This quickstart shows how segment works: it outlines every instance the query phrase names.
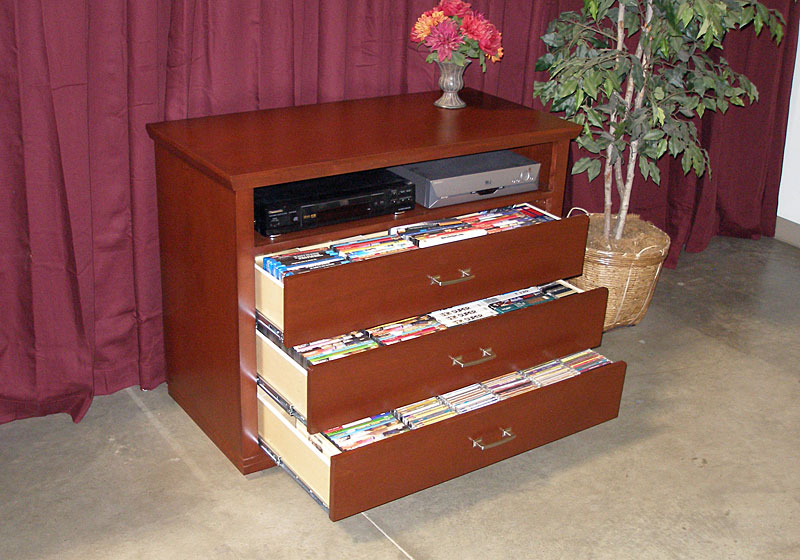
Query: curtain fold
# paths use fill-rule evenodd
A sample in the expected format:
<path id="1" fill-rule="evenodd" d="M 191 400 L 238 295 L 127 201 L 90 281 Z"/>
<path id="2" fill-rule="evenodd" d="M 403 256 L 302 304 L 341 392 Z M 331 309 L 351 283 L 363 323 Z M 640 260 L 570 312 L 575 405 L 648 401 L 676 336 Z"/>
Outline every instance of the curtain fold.
<path id="1" fill-rule="evenodd" d="M 0 422 L 65 411 L 78 422 L 95 396 L 135 385 L 151 389 L 165 380 L 153 147 L 144 127 L 146 122 L 436 89 L 436 66 L 424 63 L 426 52 L 412 45 L 407 36 L 418 16 L 433 6 L 436 0 L 309 0 L 238 0 L 230 3 L 207 0 L 12 0 L 0 2 L 0 364 Z M 789 33 L 780 47 L 749 32 L 730 37 L 726 54 L 734 67 L 752 77 L 762 93 L 759 105 L 703 119 L 700 131 L 712 155 L 713 176 L 685 177 L 676 163 L 661 161 L 663 186 L 641 185 L 634 193 L 632 208 L 667 231 L 673 238 L 672 266 L 682 248 L 700 251 L 715 233 L 755 237 L 773 234 L 799 9 L 792 0 L 771 0 L 787 17 Z M 465 74 L 466 85 L 532 107 L 533 82 L 547 77 L 534 71 L 536 59 L 546 51 L 539 37 L 561 10 L 581 8 L 581 0 L 518 2 L 507 0 L 475 0 L 471 3 L 502 29 L 505 57 L 482 74 L 476 63 Z M 602 209 L 602 189 L 579 176 L 569 179 L 567 202 L 595 211 Z"/>

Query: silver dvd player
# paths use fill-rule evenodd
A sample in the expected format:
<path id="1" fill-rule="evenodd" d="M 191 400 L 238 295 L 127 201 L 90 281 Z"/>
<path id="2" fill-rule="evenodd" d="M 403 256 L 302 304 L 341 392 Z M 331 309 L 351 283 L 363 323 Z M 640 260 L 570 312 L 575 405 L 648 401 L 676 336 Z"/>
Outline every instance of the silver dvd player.
<path id="1" fill-rule="evenodd" d="M 389 168 L 390 171 L 415 183 L 416 187 L 416 202 L 428 208 L 441 207 L 475 200 L 491 198 L 529 191 L 537 190 L 540 167 L 539 163 L 509 150 L 496 151 L 423 162 Z"/>

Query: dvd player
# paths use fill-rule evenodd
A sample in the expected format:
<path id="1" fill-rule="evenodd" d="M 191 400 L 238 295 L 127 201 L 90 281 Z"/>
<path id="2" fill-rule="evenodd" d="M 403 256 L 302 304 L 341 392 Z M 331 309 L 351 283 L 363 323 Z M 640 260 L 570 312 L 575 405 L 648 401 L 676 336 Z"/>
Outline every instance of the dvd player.
<path id="1" fill-rule="evenodd" d="M 393 172 L 415 183 L 416 187 L 416 202 L 428 209 L 530 191 L 537 190 L 540 167 L 539 163 L 509 150 L 502 150 L 423 162 L 388 168 Z"/>
<path id="2" fill-rule="evenodd" d="M 397 213 L 413 209 L 415 202 L 415 190 L 412 182 L 386 169 L 377 169 L 365 171 L 262 187 L 254 189 L 254 229 L 263 236 L 270 236 L 373 216 Z"/>

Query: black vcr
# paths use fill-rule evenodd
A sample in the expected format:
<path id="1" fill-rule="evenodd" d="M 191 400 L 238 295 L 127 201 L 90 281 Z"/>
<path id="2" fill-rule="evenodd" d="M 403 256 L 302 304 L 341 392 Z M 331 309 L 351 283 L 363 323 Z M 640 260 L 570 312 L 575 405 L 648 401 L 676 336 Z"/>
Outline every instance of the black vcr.
<path id="1" fill-rule="evenodd" d="M 254 189 L 254 229 L 264 236 L 269 236 L 372 216 L 396 213 L 412 209 L 415 204 L 415 188 L 413 183 L 385 169 L 378 169 L 262 187 Z"/>

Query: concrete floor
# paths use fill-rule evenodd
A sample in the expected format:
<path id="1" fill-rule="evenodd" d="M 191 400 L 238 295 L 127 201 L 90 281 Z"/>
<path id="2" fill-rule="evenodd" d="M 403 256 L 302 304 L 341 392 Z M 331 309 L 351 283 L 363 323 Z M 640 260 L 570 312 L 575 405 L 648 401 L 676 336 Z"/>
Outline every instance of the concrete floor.
<path id="1" fill-rule="evenodd" d="M 628 373 L 618 419 L 335 524 L 282 470 L 273 469 L 243 478 L 168 396 L 165 387 L 145 393 L 134 388 L 96 399 L 84 421 L 74 426 L 65 414 L 0 425 L 0 559 L 293 559 L 314 558 L 371 559 L 675 559 L 800 559 L 800 250 L 771 239 L 753 241 L 717 237 L 703 254 L 683 254 L 677 270 L 665 270 L 647 317 L 639 326 L 605 334 L 601 351 L 613 359 L 628 361 Z"/>

